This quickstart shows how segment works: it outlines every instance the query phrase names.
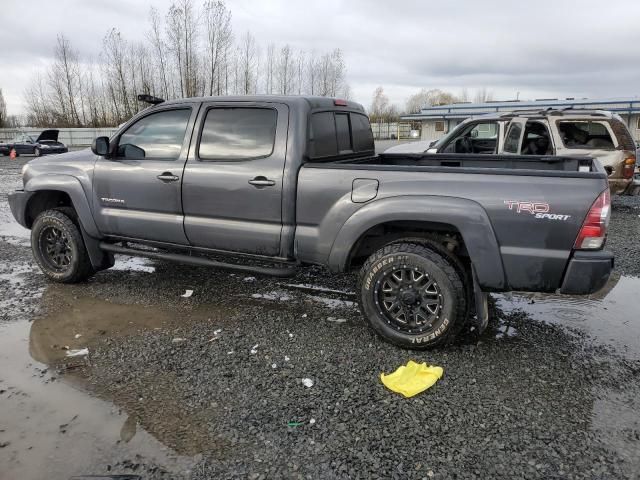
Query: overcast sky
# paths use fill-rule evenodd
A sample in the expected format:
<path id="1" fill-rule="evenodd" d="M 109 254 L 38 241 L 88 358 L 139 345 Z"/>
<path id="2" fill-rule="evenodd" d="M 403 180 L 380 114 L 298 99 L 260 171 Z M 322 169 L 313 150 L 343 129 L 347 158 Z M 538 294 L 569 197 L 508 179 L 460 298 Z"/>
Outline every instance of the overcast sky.
<path id="1" fill-rule="evenodd" d="M 571 96 L 597 98 L 640 95 L 640 2 L 616 0 L 544 0 L 526 1 L 459 0 L 455 1 L 385 0 L 230 0 L 226 3 L 232 12 L 234 33 L 239 36 L 247 30 L 252 32 L 262 47 L 273 41 L 278 45 L 290 44 L 298 49 L 324 51 L 338 47 L 344 51 L 353 98 L 368 106 L 374 89 L 382 85 L 392 101 L 403 107 L 406 97 L 422 88 L 441 88 L 458 94 L 466 87 L 472 97 L 474 89 L 484 87 L 493 92 L 496 99 L 527 99 Z M 83 57 L 96 57 L 108 28 L 118 27 L 127 39 L 143 39 L 148 27 L 149 6 L 156 5 L 163 14 L 172 1 L 126 0 L 0 0 L 0 87 L 4 92 L 10 114 L 22 113 L 24 89 L 36 70 L 50 61 L 57 33 L 64 33 Z"/>

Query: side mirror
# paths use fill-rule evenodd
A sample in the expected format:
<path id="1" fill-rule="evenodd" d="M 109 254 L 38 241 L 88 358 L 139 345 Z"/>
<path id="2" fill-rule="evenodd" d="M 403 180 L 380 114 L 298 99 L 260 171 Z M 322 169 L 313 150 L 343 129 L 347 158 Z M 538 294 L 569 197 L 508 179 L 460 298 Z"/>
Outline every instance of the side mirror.
<path id="1" fill-rule="evenodd" d="M 429 148 L 432 148 L 437 142 L 437 140 L 434 140 L 429 143 Z"/>
<path id="2" fill-rule="evenodd" d="M 93 140 L 91 148 L 92 152 L 96 155 L 100 156 L 104 156 L 108 155 L 109 151 L 109 138 L 105 136 L 99 137 Z"/>

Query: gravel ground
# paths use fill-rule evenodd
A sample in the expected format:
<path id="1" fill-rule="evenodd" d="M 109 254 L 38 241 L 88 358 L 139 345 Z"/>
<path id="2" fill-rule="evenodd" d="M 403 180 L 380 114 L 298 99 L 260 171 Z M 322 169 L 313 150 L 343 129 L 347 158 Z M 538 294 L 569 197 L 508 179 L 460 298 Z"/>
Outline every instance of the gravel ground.
<path id="1" fill-rule="evenodd" d="M 636 478 L 640 463 L 638 411 L 640 363 L 589 338 L 579 329 L 532 320 L 523 310 L 501 311 L 494 306 L 490 327 L 480 339 L 467 335 L 451 348 L 418 353 L 404 351 L 384 343 L 369 331 L 353 303 L 353 276 L 333 276 L 319 268 L 304 269 L 292 280 L 263 279 L 159 262 L 120 260 L 116 268 L 99 274 L 86 284 L 69 286 L 48 285 L 34 267 L 24 234 L 9 225 L 5 194 L 18 183 L 19 164 L 0 160 L 0 293 L 3 299 L 0 322 L 7 326 L 25 324 L 24 335 L 32 361 L 28 363 L 29 381 L 68 389 L 106 401 L 116 433 L 83 459 L 82 469 L 69 460 L 73 448 L 102 439 L 99 425 L 93 431 L 79 399 L 65 402 L 66 411 L 72 413 L 77 400 L 77 424 L 89 433 L 74 438 L 59 430 L 68 447 L 41 453 L 41 447 L 20 449 L 21 440 L 36 443 L 47 417 L 36 425 L 34 412 L 27 415 L 27 441 L 5 426 L 47 393 L 30 393 L 0 367 L 0 446 L 0 463 L 19 472 L 22 464 L 55 457 L 66 476 L 82 474 L 136 473 L 145 478 L 479 478 Z M 619 274 L 640 276 L 640 267 L 634 258 L 639 249 L 640 201 L 636 198 L 615 200 L 608 245 L 616 254 Z M 432 389 L 409 400 L 387 391 L 378 380 L 381 372 L 389 373 L 410 359 L 444 367 L 445 375 Z M 64 348 L 90 348 L 88 359 L 66 358 Z M 154 441 L 182 460 L 178 463 L 156 454 Z M 34 371 L 33 361 L 50 365 L 48 372 Z M 180 297 L 188 288 L 195 291 L 189 299 Z M 15 343 L 4 329 L 3 341 Z M 18 478 L 50 478 L 23 474 Z"/>
<path id="2" fill-rule="evenodd" d="M 640 197 L 614 197 L 612 203 L 612 215 L 606 247 L 615 254 L 616 270 L 625 275 L 636 276 L 640 276 Z"/>

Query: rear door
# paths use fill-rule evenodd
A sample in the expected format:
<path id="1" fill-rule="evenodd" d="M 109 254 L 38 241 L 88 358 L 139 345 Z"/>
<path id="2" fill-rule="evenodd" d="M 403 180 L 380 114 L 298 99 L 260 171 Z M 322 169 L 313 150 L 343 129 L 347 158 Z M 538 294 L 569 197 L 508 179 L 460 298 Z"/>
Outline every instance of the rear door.
<path id="1" fill-rule="evenodd" d="M 117 143 L 115 154 L 109 159 L 99 157 L 95 165 L 94 180 L 94 207 L 96 221 L 101 232 L 108 235 L 178 244 L 188 244 L 184 233 L 181 203 L 181 182 L 197 108 L 190 104 L 182 104 L 152 110 L 127 127 L 119 137 L 111 140 Z"/>
<path id="2" fill-rule="evenodd" d="M 184 173 L 183 192 L 184 228 L 189 241 L 194 246 L 212 249 L 271 256 L 279 256 L 282 227 L 282 193 L 285 162 L 289 111 L 287 105 L 267 102 L 212 102 L 203 105 L 197 123 L 198 129 Z"/>

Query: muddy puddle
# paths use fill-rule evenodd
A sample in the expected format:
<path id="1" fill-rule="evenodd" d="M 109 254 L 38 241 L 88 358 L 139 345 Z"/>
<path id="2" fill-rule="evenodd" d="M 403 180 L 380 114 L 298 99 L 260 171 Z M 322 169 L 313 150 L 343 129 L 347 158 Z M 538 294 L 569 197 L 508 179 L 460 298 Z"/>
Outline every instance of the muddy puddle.
<path id="1" fill-rule="evenodd" d="M 506 313 L 516 310 L 522 310 L 534 320 L 547 322 L 582 331 L 589 335 L 598 342 L 615 347 L 616 351 L 634 360 L 640 359 L 640 313 L 637 299 L 640 298 L 640 277 L 613 276 L 604 289 L 590 296 L 575 296 L 514 293 L 510 294 L 496 295 L 497 305 Z M 513 334 L 506 326 L 505 335 Z"/>
<path id="2" fill-rule="evenodd" d="M 135 414 L 130 414 L 116 402 L 105 401 L 86 391 L 82 372 L 91 365 L 91 351 L 101 338 L 116 338 L 122 335 L 131 335 L 143 330 L 164 328 L 172 319 L 170 314 L 161 310 L 132 305 L 118 305 L 92 298 L 62 297 L 55 287 L 45 293 L 45 305 L 55 297 L 56 310 L 31 322 L 21 321 L 0 325 L 0 446 L 0 480 L 68 478 L 73 475 L 128 473 L 140 469 L 150 472 L 168 472 L 174 475 L 187 475 L 199 456 L 181 454 L 160 441 L 139 424 Z"/>

